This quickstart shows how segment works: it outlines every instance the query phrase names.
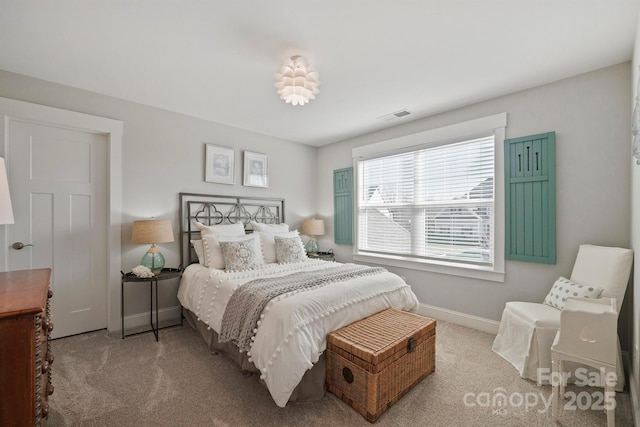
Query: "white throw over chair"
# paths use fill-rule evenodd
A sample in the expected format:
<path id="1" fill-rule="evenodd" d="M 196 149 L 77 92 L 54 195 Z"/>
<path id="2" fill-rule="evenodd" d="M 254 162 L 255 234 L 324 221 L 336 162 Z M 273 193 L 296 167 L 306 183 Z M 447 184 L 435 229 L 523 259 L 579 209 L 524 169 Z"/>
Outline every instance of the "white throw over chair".
<path id="1" fill-rule="evenodd" d="M 542 384 L 547 384 L 551 371 L 551 347 L 560 325 L 561 310 L 547 304 L 527 302 L 508 302 L 503 312 L 499 331 L 494 341 L 492 349 L 515 367 L 522 378 L 530 379 Z M 630 275 L 633 258 L 633 251 L 629 249 L 582 244 L 579 248 L 570 281 L 579 284 L 603 289 L 601 296 L 616 299 L 616 313 L 620 310 Z M 618 391 L 624 388 L 624 380 L 619 345 L 617 343 Z M 546 375 L 538 379 L 538 369 L 544 369 Z"/>
<path id="2" fill-rule="evenodd" d="M 615 425 L 615 388 L 617 381 L 616 375 L 618 359 L 617 344 L 617 324 L 618 316 L 616 300 L 611 298 L 590 299 L 578 298 L 568 298 L 565 307 L 561 313 L 560 328 L 555 338 L 551 349 L 553 372 L 553 379 L 552 412 L 554 421 L 559 417 L 560 396 L 564 397 L 566 383 L 563 378 L 565 373 L 565 361 L 575 362 L 599 369 L 599 374 L 589 380 L 595 380 L 599 385 L 604 387 L 604 399 L 603 404 L 607 413 L 607 425 L 611 427 Z"/>

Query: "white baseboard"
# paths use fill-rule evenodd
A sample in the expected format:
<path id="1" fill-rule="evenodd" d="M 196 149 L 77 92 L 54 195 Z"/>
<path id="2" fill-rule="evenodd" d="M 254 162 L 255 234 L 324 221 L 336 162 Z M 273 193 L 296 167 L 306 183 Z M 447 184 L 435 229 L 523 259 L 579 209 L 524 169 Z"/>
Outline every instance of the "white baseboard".
<path id="1" fill-rule="evenodd" d="M 467 314 L 421 303 L 417 311 L 421 315 L 467 327 L 492 334 L 497 334 L 500 323 L 496 321 L 491 320 L 472 315 Z"/>
<path id="2" fill-rule="evenodd" d="M 463 313 L 421 303 L 417 311 L 418 314 L 456 324 L 489 333 L 493 334 L 497 334 L 499 327 L 499 322 Z M 133 315 L 125 316 L 125 329 L 148 325 L 150 320 L 150 313 L 148 312 L 138 313 Z M 158 313 L 159 322 L 174 320 L 180 320 L 180 306 L 175 306 L 166 308 L 160 309 Z"/>
<path id="3" fill-rule="evenodd" d="M 148 310 L 147 312 L 139 313 L 127 316 L 125 316 L 125 329 L 133 328 L 148 325 L 150 324 L 150 313 Z M 164 308 L 158 311 L 158 320 L 161 324 L 163 321 L 180 320 L 180 306 L 176 306 L 172 307 Z M 155 324 L 155 312 L 152 317 Z"/>

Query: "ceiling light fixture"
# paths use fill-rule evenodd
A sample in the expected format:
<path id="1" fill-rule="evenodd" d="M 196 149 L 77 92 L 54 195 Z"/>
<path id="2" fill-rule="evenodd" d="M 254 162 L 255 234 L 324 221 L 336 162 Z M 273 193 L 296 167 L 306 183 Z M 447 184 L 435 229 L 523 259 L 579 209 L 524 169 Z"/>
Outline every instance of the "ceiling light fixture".
<path id="1" fill-rule="evenodd" d="M 289 62 L 282 65 L 279 72 L 275 74 L 276 78 L 275 88 L 277 87 L 280 98 L 293 105 L 303 105 L 315 98 L 315 94 L 319 93 L 318 86 L 320 83 L 318 74 L 314 67 L 308 64 L 307 59 L 302 56 L 297 55 L 291 57 Z"/>

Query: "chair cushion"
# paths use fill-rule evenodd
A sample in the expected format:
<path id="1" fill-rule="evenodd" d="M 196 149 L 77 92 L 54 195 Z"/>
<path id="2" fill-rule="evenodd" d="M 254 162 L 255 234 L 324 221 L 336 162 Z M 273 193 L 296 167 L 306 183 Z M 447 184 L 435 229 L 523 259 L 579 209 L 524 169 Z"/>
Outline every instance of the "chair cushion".
<path id="1" fill-rule="evenodd" d="M 623 301 L 630 274 L 633 258 L 633 251 L 629 249 L 589 245 L 580 245 L 578 253 L 570 279 L 574 282 L 603 288 L 602 297 L 616 298 L 618 313 Z"/>
<path id="2" fill-rule="evenodd" d="M 523 302 L 514 301 L 514 302 L 507 302 L 505 309 L 510 311 L 525 321 L 538 327 L 559 328 L 560 322 L 560 315 L 561 311 L 549 305 L 539 303 Z"/>
<path id="3" fill-rule="evenodd" d="M 559 277 L 556 281 L 548 294 L 545 298 L 543 303 L 556 308 L 560 310 L 564 309 L 566 300 L 570 297 L 585 298 L 590 298 L 595 299 L 599 298 L 603 290 L 602 288 L 597 287 L 584 284 L 577 284 L 563 277 Z"/>

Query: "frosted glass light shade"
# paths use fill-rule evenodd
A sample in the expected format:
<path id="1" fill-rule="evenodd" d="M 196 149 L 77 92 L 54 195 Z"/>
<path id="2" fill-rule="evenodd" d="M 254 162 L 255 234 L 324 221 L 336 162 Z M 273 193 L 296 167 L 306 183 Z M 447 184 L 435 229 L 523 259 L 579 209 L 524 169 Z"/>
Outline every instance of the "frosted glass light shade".
<path id="1" fill-rule="evenodd" d="M 10 196 L 7 176 L 5 164 L 5 160 L 2 158 L 0 158 L 0 224 L 14 224 L 14 218 L 13 214 L 11 201 Z"/>
<path id="2" fill-rule="evenodd" d="M 291 57 L 289 62 L 282 65 L 278 73 L 275 74 L 276 80 L 275 86 L 278 88 L 278 94 L 280 94 L 280 98 L 293 105 L 303 105 L 315 98 L 315 95 L 319 93 L 318 86 L 320 83 L 318 74 L 314 67 L 308 64 L 307 58 L 297 55 Z"/>

